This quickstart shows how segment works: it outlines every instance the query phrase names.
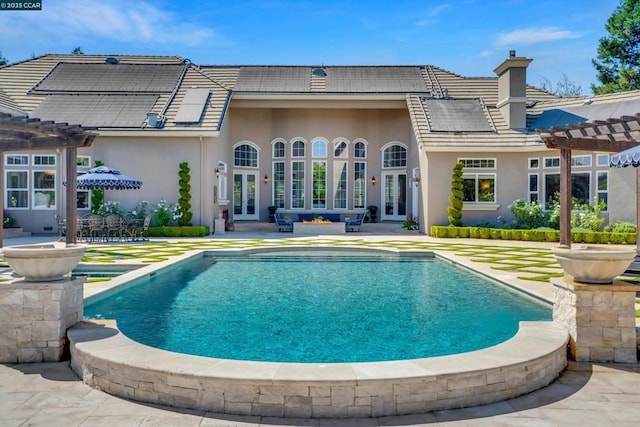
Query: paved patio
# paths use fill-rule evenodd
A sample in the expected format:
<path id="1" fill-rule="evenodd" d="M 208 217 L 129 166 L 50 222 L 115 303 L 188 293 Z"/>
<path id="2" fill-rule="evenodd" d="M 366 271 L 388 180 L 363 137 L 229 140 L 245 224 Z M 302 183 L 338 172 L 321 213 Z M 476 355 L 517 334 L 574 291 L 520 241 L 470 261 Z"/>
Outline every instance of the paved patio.
<path id="1" fill-rule="evenodd" d="M 305 420 L 234 416 L 176 409 L 138 403 L 114 397 L 84 385 L 65 362 L 12 365 L 0 365 L 0 426 L 69 426 L 126 425 L 233 426 L 294 425 L 325 426 L 486 425 L 518 426 L 527 425 L 543 426 L 547 425 L 614 426 L 637 425 L 640 415 L 640 365 L 571 363 L 566 371 L 551 385 L 530 394 L 506 401 L 480 407 L 432 412 L 424 415 L 343 420 Z M 521 265 L 498 270 L 501 266 L 500 258 L 489 263 L 476 257 L 475 247 L 486 245 L 496 248 L 494 253 L 509 253 L 511 248 L 533 248 L 533 252 L 520 258 L 540 256 L 554 244 L 529 242 L 477 241 L 466 239 L 432 239 L 423 235 L 410 235 L 379 229 L 374 232 L 348 234 L 344 239 L 365 242 L 369 245 L 383 244 L 431 246 L 464 264 L 468 263 L 482 272 L 502 280 L 524 286 L 526 290 L 544 298 L 549 284 L 522 279 Z M 226 246 L 235 240 L 235 245 L 240 246 L 263 239 L 280 241 L 291 238 L 290 234 L 273 232 L 269 229 L 250 229 L 198 241 L 197 246 Z M 180 239 L 170 242 L 152 242 L 153 251 L 170 246 L 175 251 L 189 250 L 194 241 L 181 249 Z M 5 245 L 10 245 L 48 241 L 51 237 L 6 239 Z M 104 256 L 118 249 L 118 244 L 97 246 L 96 255 Z"/>

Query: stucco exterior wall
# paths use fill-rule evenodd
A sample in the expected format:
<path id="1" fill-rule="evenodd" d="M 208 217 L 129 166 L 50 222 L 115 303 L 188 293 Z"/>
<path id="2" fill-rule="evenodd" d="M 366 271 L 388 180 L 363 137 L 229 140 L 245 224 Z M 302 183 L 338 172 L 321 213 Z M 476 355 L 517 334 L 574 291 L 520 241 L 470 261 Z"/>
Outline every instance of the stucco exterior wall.
<path id="1" fill-rule="evenodd" d="M 363 139 L 367 141 L 367 205 L 381 206 L 382 195 L 381 168 L 381 147 L 390 142 L 398 142 L 405 145 L 408 151 L 408 163 L 405 169 L 410 177 L 412 168 L 417 166 L 417 148 L 413 140 L 408 112 L 402 109 L 303 109 L 281 108 L 231 108 L 227 125 L 230 129 L 228 143 L 231 147 L 240 142 L 251 142 L 259 147 L 258 189 L 260 221 L 266 221 L 268 214 L 267 207 L 272 204 L 271 182 L 263 183 L 263 176 L 272 176 L 272 162 L 271 141 L 280 137 L 289 143 L 296 138 L 301 138 L 309 143 L 306 159 L 308 180 L 310 176 L 312 159 L 310 143 L 317 138 L 323 138 L 329 142 L 329 154 L 326 161 L 333 161 L 332 141 L 337 138 L 344 138 L 350 141 L 350 150 L 355 139 Z M 333 187 L 333 174 L 329 172 L 327 178 L 328 189 Z M 286 160 L 291 159 L 290 144 L 286 144 Z M 332 209 L 329 191 L 326 211 Z M 376 176 L 377 183 L 373 186 L 369 180 Z M 305 210 L 311 210 L 308 197 Z M 232 170 L 232 153 L 230 153 L 229 163 Z M 310 194 L 309 188 L 310 182 L 307 182 L 307 194 Z M 354 170 L 349 166 L 349 174 Z M 354 160 L 350 155 L 350 163 Z"/>
<path id="2" fill-rule="evenodd" d="M 633 167 L 625 168 L 610 168 L 609 217 L 610 222 L 621 221 L 626 221 L 636 223 L 636 202 L 637 198 L 636 177 L 637 169 Z"/>

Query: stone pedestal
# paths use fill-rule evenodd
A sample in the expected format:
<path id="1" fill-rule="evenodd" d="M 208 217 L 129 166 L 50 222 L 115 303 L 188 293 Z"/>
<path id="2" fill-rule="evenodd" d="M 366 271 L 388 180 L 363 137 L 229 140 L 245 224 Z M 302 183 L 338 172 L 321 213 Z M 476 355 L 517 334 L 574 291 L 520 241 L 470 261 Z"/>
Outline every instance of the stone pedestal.
<path id="1" fill-rule="evenodd" d="M 19 280 L 7 283 L 0 283 L 0 363 L 54 362 L 63 360 L 67 343 L 66 330 L 83 319 L 83 289 L 84 277 L 69 277 L 62 280 L 47 282 L 39 282 Z"/>
<path id="2" fill-rule="evenodd" d="M 571 355 L 577 361 L 629 363 L 637 363 L 637 357 L 635 319 L 635 297 L 638 287 L 619 281 L 604 285 L 584 284 L 576 282 L 569 277 L 552 279 L 554 299 L 553 321 L 569 329 Z"/>
<path id="3" fill-rule="evenodd" d="M 223 218 L 216 218 L 214 221 L 214 235 L 218 235 L 226 233 L 225 232 L 225 219 Z"/>

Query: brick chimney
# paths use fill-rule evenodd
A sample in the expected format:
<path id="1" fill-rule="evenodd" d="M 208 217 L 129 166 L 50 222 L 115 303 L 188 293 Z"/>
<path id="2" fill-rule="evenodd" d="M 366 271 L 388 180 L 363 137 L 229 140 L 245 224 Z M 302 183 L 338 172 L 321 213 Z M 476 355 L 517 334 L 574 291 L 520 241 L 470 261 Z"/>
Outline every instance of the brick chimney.
<path id="1" fill-rule="evenodd" d="M 516 57 L 516 50 L 509 50 L 509 57 L 493 70 L 498 76 L 498 100 L 497 107 L 505 119 L 510 129 L 526 129 L 526 70 L 532 59 L 521 57 Z"/>

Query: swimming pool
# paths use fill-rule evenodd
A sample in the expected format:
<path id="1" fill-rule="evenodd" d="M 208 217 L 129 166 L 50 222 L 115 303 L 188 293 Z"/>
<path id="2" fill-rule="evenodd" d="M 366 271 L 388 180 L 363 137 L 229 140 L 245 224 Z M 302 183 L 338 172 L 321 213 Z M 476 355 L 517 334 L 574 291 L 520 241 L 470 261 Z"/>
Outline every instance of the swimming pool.
<path id="1" fill-rule="evenodd" d="M 254 253 L 240 256 L 216 255 L 202 257 L 158 274 L 141 283 L 85 307 L 85 317 L 117 319 L 119 329 L 133 340 L 161 349 L 216 358 L 259 361 L 316 363 L 361 362 L 412 359 L 467 352 L 501 343 L 516 334 L 520 320 L 551 320 L 550 307 L 526 298 L 473 273 L 436 258 L 430 253 L 379 253 L 350 250 Z"/>

